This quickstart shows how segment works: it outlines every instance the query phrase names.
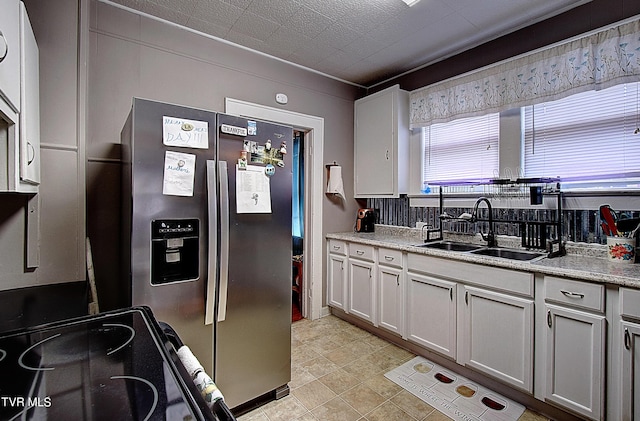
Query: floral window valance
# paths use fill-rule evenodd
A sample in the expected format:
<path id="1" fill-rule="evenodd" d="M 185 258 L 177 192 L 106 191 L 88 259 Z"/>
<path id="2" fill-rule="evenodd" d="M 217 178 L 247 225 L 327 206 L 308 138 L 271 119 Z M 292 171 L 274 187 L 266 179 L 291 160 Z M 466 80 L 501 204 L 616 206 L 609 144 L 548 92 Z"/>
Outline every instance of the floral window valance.
<path id="1" fill-rule="evenodd" d="M 412 128 L 421 127 L 465 117 L 480 115 L 562 98 L 579 92 L 602 89 L 618 84 L 640 80 L 640 18 L 631 20 L 601 31 L 495 64 L 473 72 L 410 92 L 410 122 Z"/>

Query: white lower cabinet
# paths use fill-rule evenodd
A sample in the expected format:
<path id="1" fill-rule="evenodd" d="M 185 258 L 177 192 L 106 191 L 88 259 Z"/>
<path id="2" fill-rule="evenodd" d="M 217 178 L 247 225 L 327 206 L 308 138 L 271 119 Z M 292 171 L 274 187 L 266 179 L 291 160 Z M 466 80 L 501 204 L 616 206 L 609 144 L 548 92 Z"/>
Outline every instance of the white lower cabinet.
<path id="1" fill-rule="evenodd" d="M 634 323 L 623 321 L 621 323 L 623 340 L 622 353 L 622 368 L 620 381 L 621 385 L 622 401 L 622 421 L 640 420 L 640 323 Z"/>
<path id="2" fill-rule="evenodd" d="M 461 297 L 464 302 L 460 303 L 462 327 L 460 349 L 458 356 L 458 362 L 490 375 L 518 389 L 531 393 L 533 389 L 533 339 L 534 305 L 532 299 L 522 298 L 470 286 L 463 285 Z"/>
<path id="3" fill-rule="evenodd" d="M 546 379 L 544 396 L 546 401 L 572 411 L 587 419 L 596 420 L 603 419 L 605 390 L 605 367 L 606 319 L 604 313 L 605 292 L 603 285 L 549 276 L 545 276 L 545 320 L 539 321 L 545 324 Z"/>
<path id="4" fill-rule="evenodd" d="M 343 310 L 347 309 L 346 303 L 347 291 L 347 287 L 346 256 L 337 255 L 333 254 L 329 254 L 328 261 L 327 299 L 330 306 Z"/>
<path id="5" fill-rule="evenodd" d="M 620 358 L 619 376 L 611 377 L 617 384 L 621 398 L 621 405 L 620 418 L 624 421 L 640 420 L 640 290 L 625 288 L 620 288 L 620 313 L 621 319 L 619 323 L 620 332 L 619 341 L 613 348 L 614 352 L 619 352 Z"/>
<path id="6" fill-rule="evenodd" d="M 378 325 L 388 330 L 400 335 L 404 335 L 404 308 L 403 304 L 404 300 L 404 274 L 401 268 L 386 266 L 379 264 L 377 272 L 378 286 Z"/>
<path id="7" fill-rule="evenodd" d="M 328 246 L 327 277 L 327 297 L 328 305 L 346 312 L 347 308 L 347 260 L 346 252 L 347 246 L 345 242 L 336 240 L 330 240 L 327 245 Z"/>
<path id="8" fill-rule="evenodd" d="M 348 312 L 372 323 L 375 321 L 375 287 L 374 266 L 373 262 L 366 261 L 349 258 L 348 283 L 349 287 L 348 298 Z"/>
<path id="9" fill-rule="evenodd" d="M 456 283 L 440 279 L 427 275 L 408 272 L 407 277 L 408 288 L 407 299 L 407 338 L 411 341 L 432 350 L 455 359 L 456 351 Z"/>

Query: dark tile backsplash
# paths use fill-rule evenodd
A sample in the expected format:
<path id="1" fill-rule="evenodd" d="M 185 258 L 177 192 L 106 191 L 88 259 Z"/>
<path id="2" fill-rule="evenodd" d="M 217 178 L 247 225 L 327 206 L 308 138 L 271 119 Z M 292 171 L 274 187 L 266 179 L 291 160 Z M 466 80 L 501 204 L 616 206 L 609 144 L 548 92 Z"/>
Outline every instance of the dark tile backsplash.
<path id="1" fill-rule="evenodd" d="M 425 222 L 435 227 L 438 226 L 439 209 L 435 207 L 409 207 L 409 197 L 403 197 L 396 199 L 367 199 L 367 207 L 376 209 L 377 223 L 381 224 L 411 227 L 415 227 L 417 222 Z M 598 210 L 563 210 L 562 215 L 563 223 L 562 227 L 564 239 L 567 241 L 606 244 L 606 237 L 600 226 L 601 222 Z M 542 210 L 530 209 L 494 209 L 494 219 L 499 220 L 538 221 L 551 223 L 548 229 L 547 239 L 554 239 L 558 237 L 553 223 L 557 222 L 557 212 L 546 209 Z M 446 222 L 442 225 L 445 231 L 461 233 L 477 233 L 479 229 L 486 233 L 487 223 L 470 224 L 465 222 Z M 520 236 L 520 225 L 512 223 L 499 223 L 495 224 L 496 235 Z M 451 215 L 459 215 L 465 212 L 472 213 L 472 208 L 452 208 L 446 207 L 446 201 L 444 211 Z M 640 217 L 640 211 L 618 211 L 626 214 L 630 217 Z M 479 208 L 479 219 L 487 219 L 487 208 Z"/>

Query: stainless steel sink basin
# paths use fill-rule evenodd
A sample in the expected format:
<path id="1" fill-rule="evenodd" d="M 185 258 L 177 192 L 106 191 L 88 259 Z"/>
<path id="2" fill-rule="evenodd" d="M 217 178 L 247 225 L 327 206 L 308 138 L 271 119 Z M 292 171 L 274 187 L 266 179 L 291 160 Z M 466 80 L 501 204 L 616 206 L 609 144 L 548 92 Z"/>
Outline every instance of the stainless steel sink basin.
<path id="1" fill-rule="evenodd" d="M 478 250 L 484 246 L 464 243 L 460 243 L 448 241 L 439 241 L 437 242 L 429 243 L 418 245 L 418 247 L 432 248 L 450 251 L 469 252 L 467 251 Z"/>
<path id="2" fill-rule="evenodd" d="M 539 253 L 523 251 L 505 249 L 499 248 L 484 248 L 471 251 L 471 253 L 480 255 L 489 256 L 521 261 L 528 261 L 545 256 L 543 254 Z"/>

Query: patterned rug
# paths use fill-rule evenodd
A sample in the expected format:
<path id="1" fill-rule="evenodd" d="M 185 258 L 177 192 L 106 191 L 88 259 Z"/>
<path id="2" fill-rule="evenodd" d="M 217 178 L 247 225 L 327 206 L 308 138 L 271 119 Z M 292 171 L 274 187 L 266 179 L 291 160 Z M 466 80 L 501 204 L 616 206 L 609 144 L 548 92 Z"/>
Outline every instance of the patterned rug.
<path id="1" fill-rule="evenodd" d="M 422 357 L 416 357 L 410 361 L 386 373 L 385 377 L 402 387 L 431 406 L 454 420 L 467 421 L 516 421 L 523 414 L 525 407 L 446 369 Z"/>

